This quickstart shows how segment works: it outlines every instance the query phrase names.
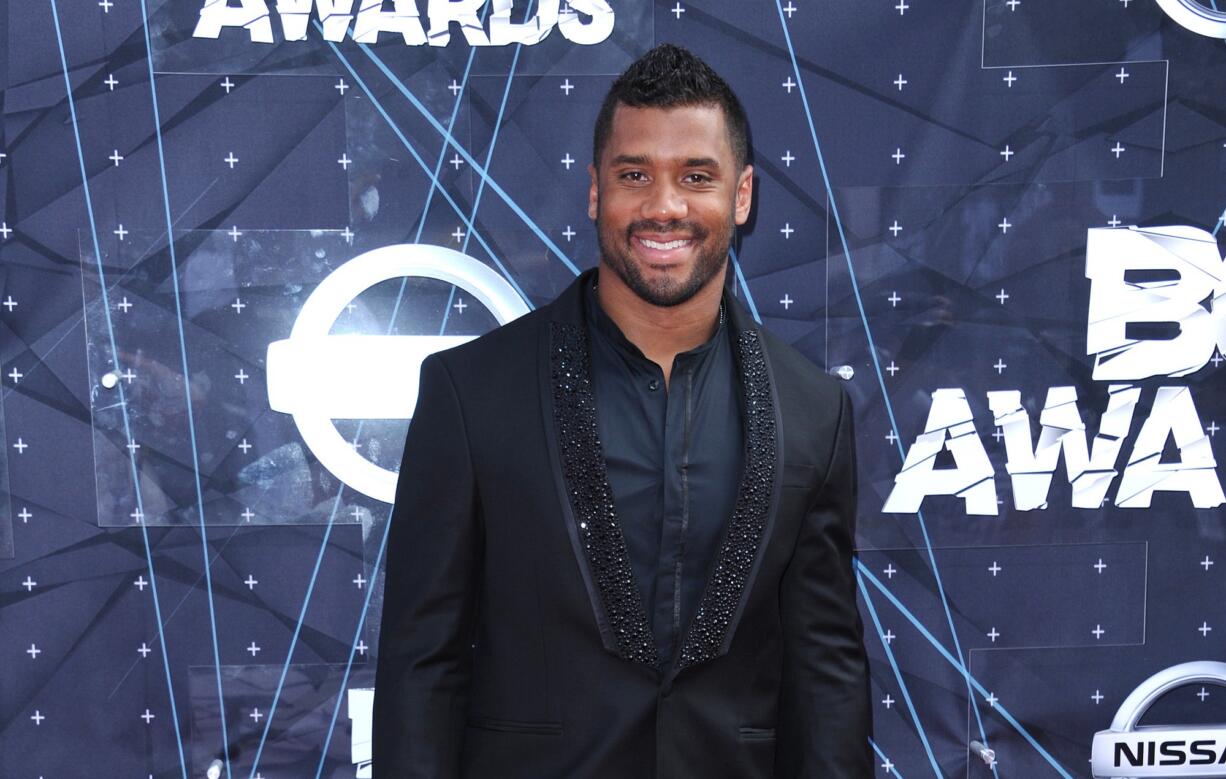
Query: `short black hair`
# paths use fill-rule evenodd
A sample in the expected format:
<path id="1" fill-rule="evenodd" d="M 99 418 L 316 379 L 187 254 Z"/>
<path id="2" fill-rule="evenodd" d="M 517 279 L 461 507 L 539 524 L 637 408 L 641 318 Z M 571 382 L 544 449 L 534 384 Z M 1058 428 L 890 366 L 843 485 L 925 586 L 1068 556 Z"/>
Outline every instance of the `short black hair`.
<path id="1" fill-rule="evenodd" d="M 722 109 L 732 150 L 739 170 L 749 163 L 748 121 L 743 107 L 729 85 L 704 61 L 686 49 L 672 44 L 662 44 L 653 48 L 629 66 L 612 85 L 602 104 L 595 123 L 592 159 L 597 167 L 611 131 L 613 116 L 618 105 L 633 107 L 668 108 L 707 105 L 716 105 Z"/>

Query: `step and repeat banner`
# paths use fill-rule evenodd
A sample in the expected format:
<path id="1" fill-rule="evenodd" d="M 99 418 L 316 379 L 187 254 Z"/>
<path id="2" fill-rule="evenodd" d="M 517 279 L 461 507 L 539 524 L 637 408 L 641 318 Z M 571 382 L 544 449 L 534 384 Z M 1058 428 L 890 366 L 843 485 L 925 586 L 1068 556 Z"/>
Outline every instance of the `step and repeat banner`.
<path id="1" fill-rule="evenodd" d="M 857 575 L 872 672 L 877 775 L 904 777 L 1226 776 L 1226 527 L 1218 435 L 1226 426 L 1226 272 L 1219 235 L 1226 203 L 1226 13 L 1209 0 L 569 0 L 24 0 L 2 6 L 0 174 L 0 775 L 7 777 L 371 777 L 371 703 L 390 503 L 422 357 L 478 336 L 549 301 L 598 256 L 586 198 L 594 114 L 613 77 L 656 42 L 678 42 L 708 60 L 738 90 L 751 119 L 757 203 L 732 252 L 732 291 L 760 321 L 843 381 L 855 401 L 861 474 Z"/>

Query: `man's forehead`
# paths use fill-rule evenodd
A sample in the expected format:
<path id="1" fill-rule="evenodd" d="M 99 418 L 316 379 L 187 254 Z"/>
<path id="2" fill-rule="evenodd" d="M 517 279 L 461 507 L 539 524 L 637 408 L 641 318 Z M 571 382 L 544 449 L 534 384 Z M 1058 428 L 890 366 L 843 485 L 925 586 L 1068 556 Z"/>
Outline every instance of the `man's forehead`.
<path id="1" fill-rule="evenodd" d="M 645 161 L 660 161 L 664 158 L 675 159 L 710 159 L 725 155 L 731 157 L 733 153 L 723 110 L 718 104 L 701 104 L 664 107 L 639 107 L 619 104 L 613 114 L 605 158 L 611 161 L 615 157 L 630 157 L 641 158 Z"/>

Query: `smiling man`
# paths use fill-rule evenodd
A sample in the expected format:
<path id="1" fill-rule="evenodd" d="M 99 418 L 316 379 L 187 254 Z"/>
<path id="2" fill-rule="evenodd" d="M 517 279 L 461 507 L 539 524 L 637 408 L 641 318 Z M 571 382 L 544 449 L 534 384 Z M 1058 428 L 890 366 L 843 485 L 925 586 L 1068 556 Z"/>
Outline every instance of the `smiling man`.
<path id="1" fill-rule="evenodd" d="M 852 415 L 846 392 L 798 353 L 758 326 L 726 290 L 729 243 L 750 214 L 753 186 L 745 112 L 727 84 L 702 61 L 676 46 L 662 45 L 638 60 L 614 83 L 597 117 L 588 208 L 599 233 L 600 261 L 551 304 L 467 345 L 432 356 L 423 364 L 419 400 L 407 440 L 391 530 L 376 689 L 374 767 L 380 777 L 630 778 L 870 777 L 868 674 L 851 566 L 856 504 Z"/>

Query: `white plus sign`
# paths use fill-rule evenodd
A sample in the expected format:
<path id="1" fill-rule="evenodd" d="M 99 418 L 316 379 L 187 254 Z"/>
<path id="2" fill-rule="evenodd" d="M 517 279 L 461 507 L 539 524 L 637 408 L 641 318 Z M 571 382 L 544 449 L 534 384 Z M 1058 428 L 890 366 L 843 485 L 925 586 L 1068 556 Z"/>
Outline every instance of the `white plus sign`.
<path id="1" fill-rule="evenodd" d="M 134 440 L 130 440 L 126 446 L 129 450 L 131 454 L 135 454 L 135 451 L 140 448 L 140 444 L 136 443 Z"/>
<path id="2" fill-rule="evenodd" d="M 785 239 L 790 239 L 790 235 L 796 230 L 790 227 L 790 223 L 785 222 L 785 226 L 778 231 L 784 234 Z"/>
<path id="3" fill-rule="evenodd" d="M 148 581 L 144 579 L 143 574 L 138 575 L 138 579 L 133 582 L 134 586 L 137 586 L 140 591 L 143 592 L 144 588 L 149 585 Z"/>
<path id="4" fill-rule="evenodd" d="M 32 659 L 37 659 L 37 655 L 43 651 L 38 649 L 36 645 L 32 643 L 29 649 L 24 651 L 30 655 Z"/>
<path id="5" fill-rule="evenodd" d="M 781 299 L 780 299 L 779 303 L 784 306 L 785 310 L 790 310 L 790 305 L 794 303 L 795 301 L 791 299 L 789 294 L 785 293 L 785 296 Z"/>
<path id="6" fill-rule="evenodd" d="M 994 626 L 993 626 L 987 634 L 986 634 L 990 639 L 992 643 L 995 643 L 997 638 L 1001 635 Z"/>
<path id="7" fill-rule="evenodd" d="M 140 646 L 137 651 L 142 657 L 147 659 L 148 655 L 153 651 L 148 645 L 147 642 L 143 642 Z"/>
<path id="8" fill-rule="evenodd" d="M 242 582 L 247 585 L 249 589 L 249 591 L 253 591 L 255 585 L 259 583 L 257 579 L 254 578 L 252 574 L 249 573 L 247 578 Z"/>
<path id="9" fill-rule="evenodd" d="M 113 232 L 119 239 L 121 241 L 125 240 L 125 236 L 131 231 L 126 230 L 121 222 Z"/>
<path id="10" fill-rule="evenodd" d="M 116 148 L 108 158 L 108 159 L 112 160 L 115 166 L 118 166 L 120 162 L 124 159 L 124 156 L 120 155 Z"/>
<path id="11" fill-rule="evenodd" d="M 110 9 L 115 4 L 110 0 L 101 0 L 98 2 L 98 6 L 103 8 L 104 12 L 108 14 Z"/>
<path id="12" fill-rule="evenodd" d="M 903 74 L 899 73 L 897 77 L 893 82 L 897 87 L 898 91 L 902 91 L 904 86 L 909 83 L 905 78 L 904 80 Z"/>
<path id="13" fill-rule="evenodd" d="M 1097 624 L 1095 629 L 1090 632 L 1096 637 L 1096 640 L 1100 640 L 1102 636 L 1106 631 L 1101 628 L 1101 624 Z"/>
<path id="14" fill-rule="evenodd" d="M 564 164 L 568 171 L 573 163 L 574 165 L 575 160 L 568 152 L 560 161 Z"/>
<path id="15" fill-rule="evenodd" d="M 359 588 L 357 589 L 362 589 L 364 585 L 367 581 L 360 572 L 352 582 Z"/>
<path id="16" fill-rule="evenodd" d="M 449 159 L 449 164 L 452 164 L 457 171 L 464 163 L 457 152 L 450 161 Z"/>
<path id="17" fill-rule="evenodd" d="M 993 561 L 992 565 L 988 569 L 992 574 L 994 578 L 996 577 L 999 572 L 1004 569 L 996 562 L 998 561 Z"/>
<path id="18" fill-rule="evenodd" d="M 261 718 L 265 715 L 256 707 L 252 709 L 252 710 L 248 716 L 258 723 Z M 253 644 L 254 647 L 254 641 Z"/>
<path id="19" fill-rule="evenodd" d="M 360 654 L 364 656 L 369 647 L 360 639 L 358 643 L 354 648 Z"/>
<path id="20" fill-rule="evenodd" d="M 1011 297 L 1002 287 L 1000 291 L 995 297 L 999 301 L 1001 305 L 1004 305 L 1005 301 Z"/>
<path id="21" fill-rule="evenodd" d="M 1017 6 L 1021 4 L 1021 0 L 1006 0 L 1005 4 L 1009 6 L 1011 12 L 1015 11 Z"/>
<path id="22" fill-rule="evenodd" d="M 349 87 L 343 79 L 338 79 L 338 83 L 333 87 L 343 96 L 345 92 Z"/>
<path id="23" fill-rule="evenodd" d="M 247 440 L 246 438 L 243 438 L 241 442 L 238 446 L 243 452 L 245 454 L 253 447 Z"/>
<path id="24" fill-rule="evenodd" d="M 29 448 L 29 445 L 25 443 L 20 436 L 12 447 L 18 450 L 19 454 L 24 454 L 25 449 Z"/>
<path id="25" fill-rule="evenodd" d="M 1213 562 L 1207 554 L 1205 559 L 1198 564 L 1204 567 L 1205 571 L 1208 572 L 1210 566 L 1214 565 L 1214 560 Z"/>
<path id="26" fill-rule="evenodd" d="M 565 230 L 561 233 L 565 236 L 567 241 L 570 242 L 577 233 L 574 231 L 570 225 L 567 225 Z"/>
<path id="27" fill-rule="evenodd" d="M 462 230 L 460 226 L 457 226 L 456 230 L 450 235 L 455 238 L 456 242 L 459 243 L 466 233 Z"/>
<path id="28" fill-rule="evenodd" d="M 1198 693 L 1195 693 L 1202 703 L 1203 703 L 1207 697 L 1211 696 L 1210 695 L 1203 686 Z"/>
<path id="29" fill-rule="evenodd" d="M 992 366 L 998 373 L 998 375 L 1003 375 L 1003 370 L 1007 368 L 1007 366 L 999 356 L 997 362 Z"/>
<path id="30" fill-rule="evenodd" d="M 1096 569 L 1097 573 L 1101 575 L 1101 574 L 1107 566 L 1100 557 L 1095 565 L 1091 566 Z"/>
<path id="31" fill-rule="evenodd" d="M 1019 80 L 1013 73 L 1010 69 L 1006 76 L 1001 78 L 1005 82 L 1010 89 L 1016 81 Z"/>
<path id="32" fill-rule="evenodd" d="M 994 708 L 999 699 L 990 691 L 985 700 L 990 707 Z"/>
<path id="33" fill-rule="evenodd" d="M 143 522 L 144 516 L 143 511 L 138 507 L 129 515 L 135 522 L 139 524 Z"/>
<path id="34" fill-rule="evenodd" d="M 885 771 L 887 775 L 893 773 L 894 765 L 887 757 L 881 766 Z"/>
<path id="35" fill-rule="evenodd" d="M 892 645 L 892 641 L 896 638 L 896 635 L 892 633 L 891 629 L 887 628 L 886 632 L 882 634 L 882 638 L 888 645 Z"/>
<path id="36" fill-rule="evenodd" d="M 21 582 L 21 586 L 25 587 L 27 590 L 27 592 L 32 592 L 33 587 L 37 586 L 37 582 L 27 575 L 25 581 Z"/>
<path id="37" fill-rule="evenodd" d="M 1219 366 L 1223 361 L 1226 361 L 1226 357 L 1223 356 L 1220 350 L 1215 350 L 1214 356 L 1211 358 L 1211 362 L 1214 364 L 1215 368 Z"/>
<path id="38" fill-rule="evenodd" d="M 228 75 L 220 84 L 228 95 L 231 91 L 236 85 L 231 80 Z"/>
<path id="39" fill-rule="evenodd" d="M 453 306 L 459 314 L 463 314 L 464 310 L 468 305 L 464 302 L 462 298 L 458 298 L 456 303 Z"/>
<path id="40" fill-rule="evenodd" d="M 895 161 L 897 166 L 901 164 L 901 160 L 907 156 L 903 153 L 902 153 L 900 148 L 896 148 L 895 154 L 890 155 Z"/>
<path id="41" fill-rule="evenodd" d="M 347 153 L 343 152 L 342 157 L 337 160 L 337 163 L 341 165 L 344 170 L 347 171 L 348 167 L 353 162 L 349 157 L 348 159 Z"/>
<path id="42" fill-rule="evenodd" d="M 115 86 L 120 82 L 114 78 L 113 74 L 108 74 L 108 78 L 102 82 L 108 85 L 109 91 L 114 91 Z"/>
<path id="43" fill-rule="evenodd" d="M 24 375 L 23 373 L 19 372 L 15 365 L 12 370 L 8 376 L 12 379 L 14 384 L 17 384 Z"/>
<path id="44" fill-rule="evenodd" d="M 676 19 L 679 20 L 684 12 L 685 13 L 686 10 L 679 1 L 674 8 L 669 10 L 674 14 Z"/>
<path id="45" fill-rule="evenodd" d="M 899 4 L 894 7 L 899 11 L 900 16 L 904 15 L 906 10 L 907 10 L 911 7 L 906 4 L 905 0 L 899 0 Z"/>
<path id="46" fill-rule="evenodd" d="M 1212 631 L 1212 627 L 1208 625 L 1206 620 L 1201 627 L 1197 628 L 1198 631 L 1201 632 L 1203 637 L 1207 637 L 1207 634 Z"/>
<path id="47" fill-rule="evenodd" d="M 352 244 L 353 239 L 355 235 L 352 231 L 348 225 L 347 225 L 345 229 L 341 231 L 340 235 L 345 239 L 348 244 Z"/>
<path id="48" fill-rule="evenodd" d="M 1126 149 L 1117 141 L 1114 147 L 1110 150 L 1115 156 L 1118 160 L 1122 154 Z"/>
<path id="49" fill-rule="evenodd" d="M 1089 697 L 1095 702 L 1096 706 L 1106 697 L 1102 695 L 1100 690 L 1096 689 L 1095 693 Z"/>
<path id="50" fill-rule="evenodd" d="M 892 234 L 895 238 L 903 228 L 900 224 L 896 218 L 892 225 L 887 228 Z"/>
<path id="51" fill-rule="evenodd" d="M 7 227 L 7 222 L 0 222 L 0 235 L 5 240 L 9 239 L 9 235 L 14 231 L 12 229 Z"/>
<path id="52" fill-rule="evenodd" d="M 10 314 L 13 310 L 13 309 L 19 305 L 17 301 L 13 299 L 10 294 L 0 305 L 2 305 L 8 309 Z"/>
<path id="53" fill-rule="evenodd" d="M 791 162 L 797 159 L 791 154 L 790 149 L 785 151 L 785 155 L 781 156 L 781 161 L 785 162 L 785 166 L 790 168 Z"/>
<path id="54" fill-rule="evenodd" d="M 888 693 L 887 696 L 881 701 L 884 706 L 888 709 L 896 702 Z"/>
<path id="55" fill-rule="evenodd" d="M 232 171 L 235 165 L 239 160 L 232 151 L 228 153 L 227 158 L 223 158 L 223 161 L 227 163 Z"/>
<path id="56" fill-rule="evenodd" d="M 1122 66 L 1119 73 L 1115 74 L 1115 77 L 1119 79 L 1121 86 L 1124 82 L 1130 75 Z"/>
<path id="57" fill-rule="evenodd" d="M 130 367 L 123 372 L 118 375 L 122 378 L 128 383 L 131 384 L 134 379 L 138 375 L 133 372 Z"/>
<path id="58" fill-rule="evenodd" d="M 246 648 L 246 651 L 250 652 L 254 658 L 261 649 L 253 640 L 248 648 Z"/>
<path id="59" fill-rule="evenodd" d="M 797 83 L 793 80 L 790 74 L 785 81 L 780 84 L 788 91 L 789 95 L 793 88 L 797 86 Z"/>
<path id="60" fill-rule="evenodd" d="M 897 442 L 899 438 L 896 433 L 891 429 L 884 438 L 892 445 Z"/>
<path id="61" fill-rule="evenodd" d="M 363 510 L 359 507 L 355 506 L 352 511 L 351 514 L 356 522 L 360 522 L 363 516 Z"/>
<path id="62" fill-rule="evenodd" d="M 792 3 L 791 0 L 789 0 L 788 5 L 783 7 L 782 10 L 788 15 L 788 19 L 790 20 L 794 12 L 798 10 Z"/>
<path id="63" fill-rule="evenodd" d="M 558 87 L 563 90 L 568 97 L 570 93 L 574 88 L 574 85 L 570 83 L 568 78 Z"/>
<path id="64" fill-rule="evenodd" d="M 1007 219 L 1007 217 L 1002 219 L 1002 222 L 997 225 L 1001 230 L 1002 234 L 1007 234 L 1008 229 L 1013 226 Z"/>
<path id="65" fill-rule="evenodd" d="M 151 721 L 157 716 L 153 714 L 147 707 L 144 713 L 139 717 L 144 720 L 147 725 L 151 724 Z"/>
<path id="66" fill-rule="evenodd" d="M 129 311 L 133 304 L 124 296 L 120 303 L 116 304 L 116 307 L 120 309 L 125 315 Z"/>
<path id="67" fill-rule="evenodd" d="M 1108 220 L 1107 224 L 1112 227 L 1117 227 L 1123 223 L 1119 220 L 1117 215 L 1113 213 L 1111 220 Z"/>
<path id="68" fill-rule="evenodd" d="M 453 96 L 456 96 L 463 88 L 453 79 L 451 83 L 447 88 L 453 93 Z"/>
<path id="69" fill-rule="evenodd" d="M 235 309 L 237 314 L 241 314 L 243 308 L 247 307 L 247 304 L 243 303 L 240 298 L 236 297 L 236 300 L 229 306 Z"/>
<path id="70" fill-rule="evenodd" d="M 890 563 L 887 564 L 887 567 L 883 571 L 887 576 L 887 578 L 892 580 L 893 575 L 899 571 Z"/>
<path id="71" fill-rule="evenodd" d="M 1212 419 L 1210 425 L 1205 428 L 1211 437 L 1215 437 L 1216 434 L 1221 428 L 1217 426 L 1215 421 Z"/>
<path id="72" fill-rule="evenodd" d="M 23 507 L 21 512 L 18 513 L 18 517 L 21 519 L 23 524 L 27 524 L 29 519 L 33 517 L 33 513 L 29 512 L 28 507 Z"/>
<path id="73" fill-rule="evenodd" d="M 255 515 L 250 509 L 249 507 L 245 507 L 244 511 L 240 514 L 244 519 L 248 524 Z"/>
<path id="74" fill-rule="evenodd" d="M 1016 153 L 1011 150 L 1011 146 L 1007 144 L 1005 148 L 1000 153 L 1001 156 L 1004 157 L 1006 162 L 1010 161 L 1011 157 Z"/>
<path id="75" fill-rule="evenodd" d="M 892 308 L 896 308 L 898 301 L 899 303 L 902 299 L 896 291 L 892 291 L 892 295 L 886 299 L 891 302 Z"/>
<path id="76" fill-rule="evenodd" d="M 34 714 L 29 718 L 35 722 L 36 726 L 40 726 L 42 721 L 46 719 L 45 715 L 41 715 L 40 711 L 36 710 Z"/>
<path id="77" fill-rule="evenodd" d="M 888 371 L 892 378 L 900 369 L 892 359 L 891 363 L 886 367 L 887 373 Z"/>
<path id="78" fill-rule="evenodd" d="M 250 376 L 246 374 L 244 369 L 240 368 L 240 371 L 234 375 L 234 378 L 238 380 L 241 385 L 245 385 L 245 382 Z"/>

